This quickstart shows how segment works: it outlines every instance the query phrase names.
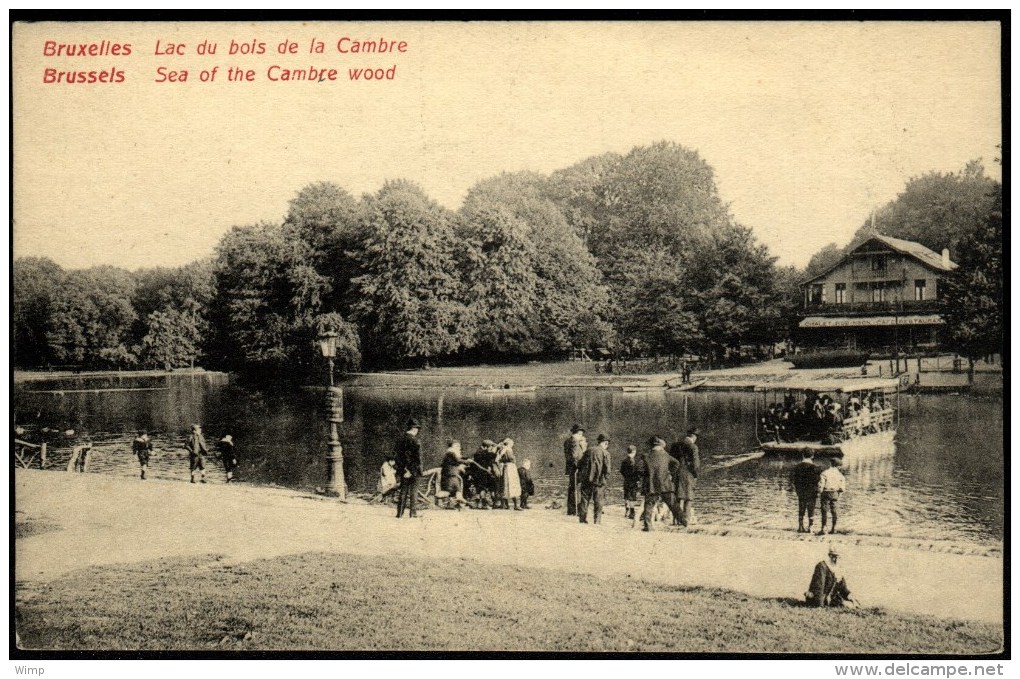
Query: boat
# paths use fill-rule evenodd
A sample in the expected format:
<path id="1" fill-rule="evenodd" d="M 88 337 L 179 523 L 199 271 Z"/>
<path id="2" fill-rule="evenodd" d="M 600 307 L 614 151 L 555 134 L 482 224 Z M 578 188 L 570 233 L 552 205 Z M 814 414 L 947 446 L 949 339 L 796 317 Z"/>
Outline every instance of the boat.
<path id="1" fill-rule="evenodd" d="M 668 389 L 672 392 L 689 391 L 694 390 L 702 386 L 708 382 L 707 378 L 684 384 L 679 384 L 675 386 L 670 385 Z"/>
<path id="2" fill-rule="evenodd" d="M 533 394 L 539 387 L 532 384 L 524 386 L 512 386 L 507 383 L 502 386 L 482 386 L 474 389 L 474 394 Z"/>
<path id="3" fill-rule="evenodd" d="M 895 379 L 863 379 L 793 381 L 758 387 L 754 390 L 765 395 L 765 409 L 761 412 L 756 398 L 755 430 L 761 452 L 770 456 L 802 456 L 806 451 L 817 457 L 860 458 L 894 454 L 898 414 L 899 381 Z M 822 429 L 814 415 L 816 404 L 827 397 L 837 412 L 846 414 L 836 427 L 834 422 Z M 803 413 L 803 406 L 812 403 L 812 413 Z"/>
<path id="4" fill-rule="evenodd" d="M 663 392 L 667 389 L 665 385 L 628 385 L 620 387 L 622 392 L 627 393 Z"/>

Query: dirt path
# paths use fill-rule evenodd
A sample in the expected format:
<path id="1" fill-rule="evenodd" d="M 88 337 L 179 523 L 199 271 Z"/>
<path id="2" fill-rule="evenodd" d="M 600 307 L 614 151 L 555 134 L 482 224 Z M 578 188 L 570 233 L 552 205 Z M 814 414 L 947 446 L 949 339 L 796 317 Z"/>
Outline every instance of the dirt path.
<path id="1" fill-rule="evenodd" d="M 17 523 L 37 520 L 59 524 L 63 529 L 40 533 L 16 540 L 16 575 L 19 580 L 53 580 L 74 569 L 145 560 L 216 553 L 236 562 L 310 551 L 439 558 L 458 558 L 488 563 L 542 567 L 567 572 L 630 576 L 655 583 L 719 587 L 762 597 L 801 597 L 814 564 L 824 556 L 828 543 L 822 540 L 778 540 L 744 536 L 641 532 L 617 515 L 609 517 L 602 526 L 580 525 L 558 511 L 536 508 L 527 512 L 427 510 L 420 519 L 396 521 L 388 507 L 347 504 L 286 489 L 196 484 L 157 480 L 146 481 L 102 475 L 78 475 L 18 469 L 15 474 Z M 853 544 L 839 537 L 848 580 L 864 605 L 940 617 L 1002 623 L 1003 560 L 999 558 Z"/>

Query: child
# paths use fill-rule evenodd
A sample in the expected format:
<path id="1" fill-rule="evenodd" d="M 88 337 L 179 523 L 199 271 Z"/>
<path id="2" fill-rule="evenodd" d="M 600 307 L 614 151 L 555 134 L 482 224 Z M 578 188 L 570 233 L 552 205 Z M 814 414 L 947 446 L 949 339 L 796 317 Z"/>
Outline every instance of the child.
<path id="1" fill-rule="evenodd" d="M 226 482 L 231 484 L 234 480 L 234 472 L 238 465 L 237 459 L 235 453 L 232 435 L 226 434 L 219 442 L 219 450 L 226 474 Z"/>
<path id="2" fill-rule="evenodd" d="M 641 479 L 636 460 L 637 446 L 629 445 L 627 449 L 627 455 L 624 459 L 619 470 L 623 478 L 623 486 L 625 506 L 625 518 L 630 518 L 632 522 L 636 521 L 636 509 L 640 506 L 641 502 L 639 498 Z"/>
<path id="3" fill-rule="evenodd" d="M 839 468 L 841 463 L 839 458 L 833 457 L 830 462 L 830 467 L 826 469 L 820 474 L 817 487 L 821 500 L 821 528 L 817 535 L 823 535 L 829 514 L 831 514 L 831 525 L 830 534 L 834 534 L 836 530 L 837 518 L 837 501 L 846 489 L 846 480 Z"/>
<path id="4" fill-rule="evenodd" d="M 530 458 L 523 461 L 521 468 L 518 470 L 521 489 L 521 496 L 520 505 L 522 509 L 529 509 L 528 500 L 530 496 L 534 495 L 534 483 L 530 472 L 531 464 Z"/>
<path id="5" fill-rule="evenodd" d="M 386 461 L 381 465 L 377 489 L 381 501 L 386 501 L 391 494 L 397 489 L 396 468 L 396 462 L 395 455 L 389 454 Z"/>

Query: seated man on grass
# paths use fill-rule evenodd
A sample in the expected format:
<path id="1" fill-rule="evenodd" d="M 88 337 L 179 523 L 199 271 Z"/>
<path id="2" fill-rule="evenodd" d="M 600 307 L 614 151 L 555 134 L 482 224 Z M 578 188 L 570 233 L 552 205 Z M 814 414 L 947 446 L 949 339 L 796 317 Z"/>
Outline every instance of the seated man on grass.
<path id="1" fill-rule="evenodd" d="M 828 562 L 824 560 L 818 563 L 815 567 L 809 587 L 805 595 L 807 605 L 814 607 L 855 607 L 856 603 L 851 598 L 849 590 L 841 569 L 838 564 L 839 554 L 838 547 L 830 546 L 828 554 Z"/>

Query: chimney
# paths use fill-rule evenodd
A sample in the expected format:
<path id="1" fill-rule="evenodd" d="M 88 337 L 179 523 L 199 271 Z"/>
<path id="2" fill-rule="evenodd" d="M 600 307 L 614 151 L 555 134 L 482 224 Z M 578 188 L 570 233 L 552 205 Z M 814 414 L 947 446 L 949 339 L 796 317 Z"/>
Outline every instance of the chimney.
<path id="1" fill-rule="evenodd" d="M 944 248 L 942 251 L 942 263 L 943 267 L 948 269 L 950 266 L 950 252 L 948 248 Z"/>

